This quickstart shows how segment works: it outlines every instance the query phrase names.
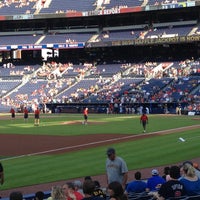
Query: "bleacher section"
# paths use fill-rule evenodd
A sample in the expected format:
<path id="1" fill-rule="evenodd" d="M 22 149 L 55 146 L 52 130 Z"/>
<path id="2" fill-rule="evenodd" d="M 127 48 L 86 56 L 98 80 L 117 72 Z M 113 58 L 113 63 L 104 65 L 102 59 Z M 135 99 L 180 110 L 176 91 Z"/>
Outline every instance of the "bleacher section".
<path id="1" fill-rule="evenodd" d="M 50 44 L 57 43 L 55 44 L 63 43 L 61 44 L 66 43 L 67 43 L 71 44 L 79 42 L 86 42 L 91 38 L 93 34 L 91 33 L 70 33 L 66 34 L 62 34 L 50 35 L 46 35 L 43 40 L 40 41 L 40 44 Z"/>
<path id="2" fill-rule="evenodd" d="M 0 80 L 1 85 L 0 83 L 0 97 L 3 96 L 9 92 L 13 90 L 19 85 L 21 84 L 21 80 L 2 80 L 1 82 Z"/>
<path id="3" fill-rule="evenodd" d="M 101 34 L 99 36 L 96 40 L 99 41 L 113 41 L 124 40 L 135 39 L 139 38 L 141 33 L 143 30 L 144 29 L 139 30 L 135 29 L 131 29 L 127 30 L 116 30 L 104 32 Z"/>
<path id="4" fill-rule="evenodd" d="M 142 193 L 132 193 L 128 194 L 128 200 L 153 200 L 155 199 L 152 194 L 149 194 L 145 192 L 140 192 Z M 200 199 L 200 195 L 194 195 L 192 196 L 185 196 L 168 198 L 165 200 L 198 200 Z M 23 199 L 26 200 L 33 200 L 35 196 L 35 194 L 26 194 L 28 195 L 23 195 Z M 51 195 L 51 191 L 44 191 L 44 200 L 49 198 Z M 1 198 L 1 200 L 9 200 L 9 198 Z M 107 196 L 107 199 L 109 199 L 109 196 Z"/>
<path id="5" fill-rule="evenodd" d="M 103 5 L 105 8 L 106 9 L 118 8 L 127 7 L 133 7 L 140 6 L 142 5 L 142 1 L 137 0 L 135 1 L 129 0 L 123 1 L 125 0 L 111 0 L 110 3 L 106 4 L 103 4 Z"/>
<path id="6" fill-rule="evenodd" d="M 34 36 L 32 35 L 20 35 L 18 36 L 14 35 L 12 36 L 0 36 L 0 45 L 26 45 L 24 44 L 29 45 L 34 44 L 40 39 L 41 35 Z"/>
<path id="7" fill-rule="evenodd" d="M 78 2 L 72 0 L 68 0 L 67 2 L 64 0 L 52 0 L 48 8 L 42 8 L 40 12 L 41 13 L 65 13 L 71 11 L 88 11 L 95 10 L 95 7 L 94 7 L 96 0 L 90 0 L 84 1 L 86 0 L 81 0 Z"/>
<path id="8" fill-rule="evenodd" d="M 0 35 L 0 47 L 10 49 L 12 44 L 12 48 L 19 48 L 24 50 L 29 49 L 38 49 L 51 47 L 58 48 L 74 47 L 78 47 L 79 43 L 83 49 L 87 41 L 87 46 L 91 45 L 95 42 L 107 42 L 131 40 L 141 39 L 156 38 L 165 38 L 183 36 L 189 36 L 199 35 L 199 33 L 196 29 L 197 25 L 194 21 L 188 21 L 185 25 L 181 23 L 178 26 L 178 23 L 172 23 L 156 24 L 155 27 L 140 25 L 137 26 L 119 27 L 104 28 L 101 30 L 97 28 L 91 29 L 86 29 L 88 28 L 77 30 L 79 29 L 71 30 L 70 28 L 62 30 L 54 30 L 35 32 L 25 32 L 27 31 L 19 32 L 15 32 L 3 34 L 2 32 Z M 58 47 L 59 44 L 62 44 L 63 46 Z M 28 46 L 23 47 L 23 45 L 30 45 Z M 16 47 L 14 45 L 19 45 Z"/>
<path id="9" fill-rule="evenodd" d="M 55 97 L 57 98 L 64 99 L 66 98 L 72 100 L 72 102 L 78 102 L 82 99 L 83 99 L 88 96 L 88 94 L 92 93 L 94 90 L 95 84 L 96 86 L 97 79 L 83 79 L 85 80 L 80 80 L 80 81 L 73 85 L 68 89 L 64 91 L 60 94 Z"/>
<path id="10" fill-rule="evenodd" d="M 168 37 L 183 36 L 187 35 L 191 32 L 194 27 L 194 25 L 183 26 L 182 24 L 182 26 L 178 26 L 164 27 L 150 29 L 146 35 L 144 36 L 147 38 L 156 38 L 160 37 L 161 38 Z"/>
<path id="11" fill-rule="evenodd" d="M 30 66 L 12 66 L 12 63 L 3 66 L 0 72 L 0 76 L 5 78 L 1 80 L 7 80 L 10 75 L 13 80 L 19 79 L 23 80 L 22 86 L 16 91 L 10 89 L 9 97 L 15 100 L 16 105 L 19 105 L 19 99 L 16 100 L 16 96 L 29 101 L 42 102 L 40 101 L 53 102 L 71 101 L 96 102 L 108 102 L 112 100 L 112 93 L 120 97 L 124 95 L 124 91 L 128 91 L 132 96 L 126 98 L 133 98 L 132 102 L 138 101 L 139 102 L 163 102 L 182 101 L 182 99 L 186 99 L 187 95 L 197 92 L 199 84 L 198 78 L 200 64 L 199 59 L 195 60 L 191 60 L 164 62 L 145 62 L 117 64 L 78 65 L 63 64 L 61 73 L 58 65 L 48 67 Z M 196 26 L 195 22 L 188 21 L 185 27 L 183 24 L 179 26 L 174 21 L 174 27 L 170 22 L 170 26 L 160 24 L 156 24 L 156 28 L 143 26 L 132 28 L 128 27 L 121 30 L 113 28 L 104 30 L 98 34 L 95 32 L 82 32 L 62 33 L 50 31 L 44 34 L 40 34 L 32 35 L 32 34 L 13 36 L 0 36 L 0 45 L 31 45 L 35 44 L 42 45 L 57 43 L 55 44 L 75 44 L 78 42 L 83 42 L 92 41 L 93 36 L 96 35 L 94 42 L 97 41 L 113 41 L 137 39 L 142 39 L 150 37 L 169 37 L 178 35 L 181 36 L 190 34 Z M 56 82 L 50 79 L 58 79 L 60 84 L 56 86 Z M 3 90 L 6 99 L 8 95 L 4 92 L 8 90 Z M 134 78 L 139 78 L 143 81 L 138 81 Z M 129 81 L 133 81 L 128 83 L 125 78 Z M 197 31 L 192 34 L 198 34 Z M 33 73 L 37 70 L 37 74 Z M 133 94 L 138 98 L 133 97 Z M 192 94 L 192 99 L 195 97 Z M 50 90 L 49 88 L 55 88 Z"/>
<path id="12" fill-rule="evenodd" d="M 23 103 L 27 105 L 36 104 L 43 102 L 48 103 L 52 102 L 57 103 L 66 102 L 105 103 L 109 103 L 116 99 L 128 103 L 145 103 L 159 102 L 164 103 L 193 101 L 194 98 L 198 100 L 199 90 L 200 85 L 199 76 L 193 76 L 194 68 L 197 73 L 200 69 L 199 61 L 186 60 L 188 61 L 177 62 L 149 63 L 151 62 L 142 63 L 108 64 L 104 64 L 94 66 L 91 64 L 76 65 L 70 64 L 63 64 L 63 66 L 54 62 L 41 66 L 14 66 L 10 65 L 1 68 L 0 75 L 2 105 L 13 106 L 18 106 Z M 144 76 L 141 76 L 141 72 L 137 69 L 143 69 Z"/>
<path id="13" fill-rule="evenodd" d="M 1 1 L 0 4 L 0 14 L 1 16 L 6 15 L 4 16 L 9 15 L 14 15 L 19 14 L 17 15 L 24 14 L 29 14 L 33 13 L 35 9 L 33 9 L 35 4 L 35 1 L 22 2 L 22 1 L 15 2 L 9 1 Z"/>
<path id="14" fill-rule="evenodd" d="M 77 11 L 80 12 L 89 11 L 93 11 L 100 8 L 109 9 L 123 7 L 132 7 L 141 6 L 143 2 L 139 1 L 140 0 L 135 1 L 127 0 L 125 1 L 113 0 L 102 3 L 101 1 L 95 0 L 90 0 L 84 1 L 86 0 L 81 0 L 78 2 L 72 0 L 68 0 L 67 2 L 64 0 L 54 0 L 48 1 L 41 3 L 40 1 L 32 0 L 34 1 L 30 1 L 20 2 L 22 1 L 12 3 L 12 1 L 8 2 L 9 1 L 2 1 L 0 4 L 0 15 L 8 15 L 37 14 L 62 13 L 73 12 Z"/>
<path id="15" fill-rule="evenodd" d="M 114 10 L 126 8 L 134 8 L 147 6 L 153 5 L 155 6 L 162 5 L 167 7 L 169 4 L 173 4 L 177 5 L 182 0 L 172 1 L 163 1 L 159 0 L 159 1 L 150 0 L 146 1 L 140 0 L 112 0 L 108 1 L 94 0 L 81 0 L 77 2 L 72 0 L 68 0 L 67 2 L 64 0 L 38 1 L 40 0 L 14 1 L 10 1 L 2 0 L 0 3 L 0 15 L 2 16 L 15 15 L 16 19 L 20 19 L 22 17 L 19 15 L 23 15 L 27 14 L 27 18 L 31 18 L 33 14 L 37 15 L 38 14 L 59 14 L 64 13 L 89 12 L 99 10 L 105 10 L 103 9 L 110 10 Z"/>
<path id="16" fill-rule="evenodd" d="M 103 113 L 141 114 L 143 105 L 148 105 L 151 114 L 158 113 L 173 113 L 177 105 L 183 105 L 184 110 L 197 112 L 200 116 L 200 58 L 190 58 L 182 60 L 174 60 L 174 56 L 168 56 L 168 51 L 175 51 L 174 44 L 179 43 L 177 49 L 181 48 L 184 43 L 189 45 L 195 43 L 196 56 L 199 55 L 199 38 L 200 32 L 199 15 L 195 16 L 197 11 L 190 16 L 184 11 L 172 20 L 174 16 L 167 18 L 164 11 L 162 16 L 161 10 L 166 10 L 174 8 L 200 6 L 192 0 L 94 0 L 9 0 L 0 0 L 0 16 L 2 23 L 0 38 L 1 62 L 4 63 L 0 67 L 0 112 L 9 112 L 11 106 L 22 113 L 21 106 L 26 106 L 32 113 L 36 106 L 43 104 L 51 104 L 51 112 L 61 112 L 59 108 L 75 105 L 77 110 L 82 106 L 89 105 L 99 108 L 88 111 L 95 112 L 99 109 Z M 46 63 L 39 65 L 13 65 L 12 61 L 17 63 L 25 58 L 27 64 L 32 57 L 30 62 L 37 63 L 41 62 L 43 56 L 41 50 L 49 50 Z M 128 200 L 153 200 L 152 195 L 146 193 L 128 194 Z M 120 51 L 115 54 L 114 50 L 130 48 L 130 54 L 122 56 L 118 55 L 125 52 Z M 190 200 L 200 199 L 200 195 L 191 197 L 186 196 L 177 199 Z M 35 200 L 35 194 L 28 194 L 23 196 L 25 200 Z M 109 107 L 117 104 L 120 112 L 110 112 Z M 16 51 L 22 55 L 23 59 L 13 58 Z M 51 191 L 44 191 L 46 199 L 51 195 Z M 159 56 L 160 49 L 165 53 Z M 160 11 L 153 15 L 156 8 Z M 154 104 L 157 110 L 152 111 Z M 56 57 L 52 58 L 48 57 L 50 54 Z M 61 63 L 66 61 L 77 63 Z M 86 51 L 76 51 L 75 48 Z M 0 200 L 9 200 L 9 198 L 3 198 Z M 106 15 L 112 15 L 109 19 Z M 169 110 L 169 112 L 165 112 L 164 109 Z M 152 10 L 150 5 L 154 5 Z M 107 52 L 105 48 L 110 48 Z M 89 63 L 84 63 L 87 59 Z M 169 104 L 171 108 L 166 108 Z M 30 19 L 30 27 L 28 24 Z"/>

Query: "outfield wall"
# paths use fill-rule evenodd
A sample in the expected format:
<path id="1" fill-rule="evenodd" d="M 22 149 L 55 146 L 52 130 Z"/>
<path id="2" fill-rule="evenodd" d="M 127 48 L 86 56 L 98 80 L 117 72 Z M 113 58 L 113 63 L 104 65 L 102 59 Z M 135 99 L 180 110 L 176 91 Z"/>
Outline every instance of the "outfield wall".
<path id="1" fill-rule="evenodd" d="M 131 114 L 141 114 L 142 112 L 142 108 L 146 107 L 149 111 L 149 113 L 154 114 L 175 114 L 176 112 L 176 107 L 179 106 L 181 107 L 181 114 L 188 114 L 188 110 L 186 110 L 188 104 L 186 103 L 176 104 L 178 103 L 142 103 L 144 104 L 138 103 L 131 103 L 129 104 L 125 103 L 127 104 L 122 104 L 121 108 L 120 105 L 115 113 L 122 114 L 126 114 L 124 113 Z M 82 113 L 84 108 L 84 107 L 88 107 L 91 114 L 92 113 L 107 113 L 107 109 L 109 108 L 109 104 L 107 103 L 90 103 L 86 104 L 80 103 L 61 103 L 63 104 L 57 103 L 53 103 L 51 104 L 47 104 L 47 108 L 53 113 Z M 194 115 L 200 115 L 200 111 L 196 111 Z M 127 113 L 127 109 L 129 112 Z"/>

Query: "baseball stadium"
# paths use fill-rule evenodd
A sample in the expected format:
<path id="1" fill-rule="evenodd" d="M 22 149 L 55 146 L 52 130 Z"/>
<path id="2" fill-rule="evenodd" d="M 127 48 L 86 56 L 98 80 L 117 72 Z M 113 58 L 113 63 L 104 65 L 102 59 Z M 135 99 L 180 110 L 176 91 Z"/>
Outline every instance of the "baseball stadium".
<path id="1" fill-rule="evenodd" d="M 109 159 L 108 149 L 114 149 L 114 153 L 123 159 L 128 169 L 127 185 L 134 180 L 135 172 L 141 172 L 141 180 L 146 183 L 154 173 L 162 177 L 166 167 L 178 166 L 180 168 L 180 177 L 177 181 L 186 176 L 181 174 L 184 163 L 188 163 L 195 173 L 192 180 L 200 181 L 199 172 L 200 158 L 199 154 L 200 128 L 200 9 L 198 0 L 156 0 L 23 0 L 0 0 L 0 6 L 0 161 L 2 168 L 0 166 L 0 196 L 2 200 L 29 200 L 36 199 L 35 195 L 39 190 L 44 193 L 43 199 L 62 200 L 53 198 L 52 193 L 53 187 L 61 187 L 67 182 L 74 183 L 78 181 L 83 184 L 85 177 L 89 177 L 98 182 L 106 194 L 105 200 L 114 198 L 106 193 L 109 187 L 107 177 L 106 164 Z M 126 188 L 123 188 L 127 200 L 174 199 L 194 200 L 200 198 L 200 184 L 194 193 L 189 193 L 187 187 L 183 184 L 186 192 L 182 195 L 167 198 L 156 196 L 153 191 L 127 195 Z M 11 198 L 10 194 L 15 191 L 22 193 L 22 198 Z M 82 200 L 76 198 L 64 197 L 68 200 Z M 142 117 L 143 113 L 146 117 L 144 124 Z M 120 197 L 114 200 L 125 200 Z"/>

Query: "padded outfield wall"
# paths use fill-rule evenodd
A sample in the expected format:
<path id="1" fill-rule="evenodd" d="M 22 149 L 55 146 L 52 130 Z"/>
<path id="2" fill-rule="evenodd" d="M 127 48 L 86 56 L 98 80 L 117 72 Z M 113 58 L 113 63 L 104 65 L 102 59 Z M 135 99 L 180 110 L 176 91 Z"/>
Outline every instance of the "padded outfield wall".
<path id="1" fill-rule="evenodd" d="M 47 107 L 50 112 L 55 113 L 82 113 L 84 108 L 84 107 L 88 107 L 91 114 L 92 113 L 106 113 L 109 105 L 108 103 L 92 103 L 88 104 L 78 103 L 63 103 L 61 104 L 53 103 L 51 104 L 47 104 Z M 122 112 L 117 113 L 122 114 L 126 113 L 126 108 L 127 106 L 135 109 L 135 114 L 140 114 L 141 110 L 141 107 L 147 107 L 149 111 L 149 113 L 154 114 L 175 114 L 176 112 L 176 107 L 179 106 L 176 102 L 172 103 L 143 103 L 145 104 L 137 103 L 123 104 L 122 107 Z M 186 115 L 188 114 L 188 110 L 186 109 L 188 104 L 186 103 L 181 103 L 180 106 L 181 108 L 181 113 Z M 193 113 L 196 115 L 200 115 L 200 111 L 197 111 Z"/>

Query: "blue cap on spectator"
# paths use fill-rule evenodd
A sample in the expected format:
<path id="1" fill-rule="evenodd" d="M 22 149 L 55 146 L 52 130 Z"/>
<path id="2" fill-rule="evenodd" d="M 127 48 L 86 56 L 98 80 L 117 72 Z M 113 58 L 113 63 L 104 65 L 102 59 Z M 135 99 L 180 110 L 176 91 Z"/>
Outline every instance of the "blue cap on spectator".
<path id="1" fill-rule="evenodd" d="M 153 169 L 152 172 L 153 177 L 154 176 L 159 174 L 157 169 Z"/>
<path id="2" fill-rule="evenodd" d="M 115 154 L 115 149 L 111 147 L 112 148 L 108 148 L 107 151 L 107 155 L 109 156 L 113 154 Z"/>

